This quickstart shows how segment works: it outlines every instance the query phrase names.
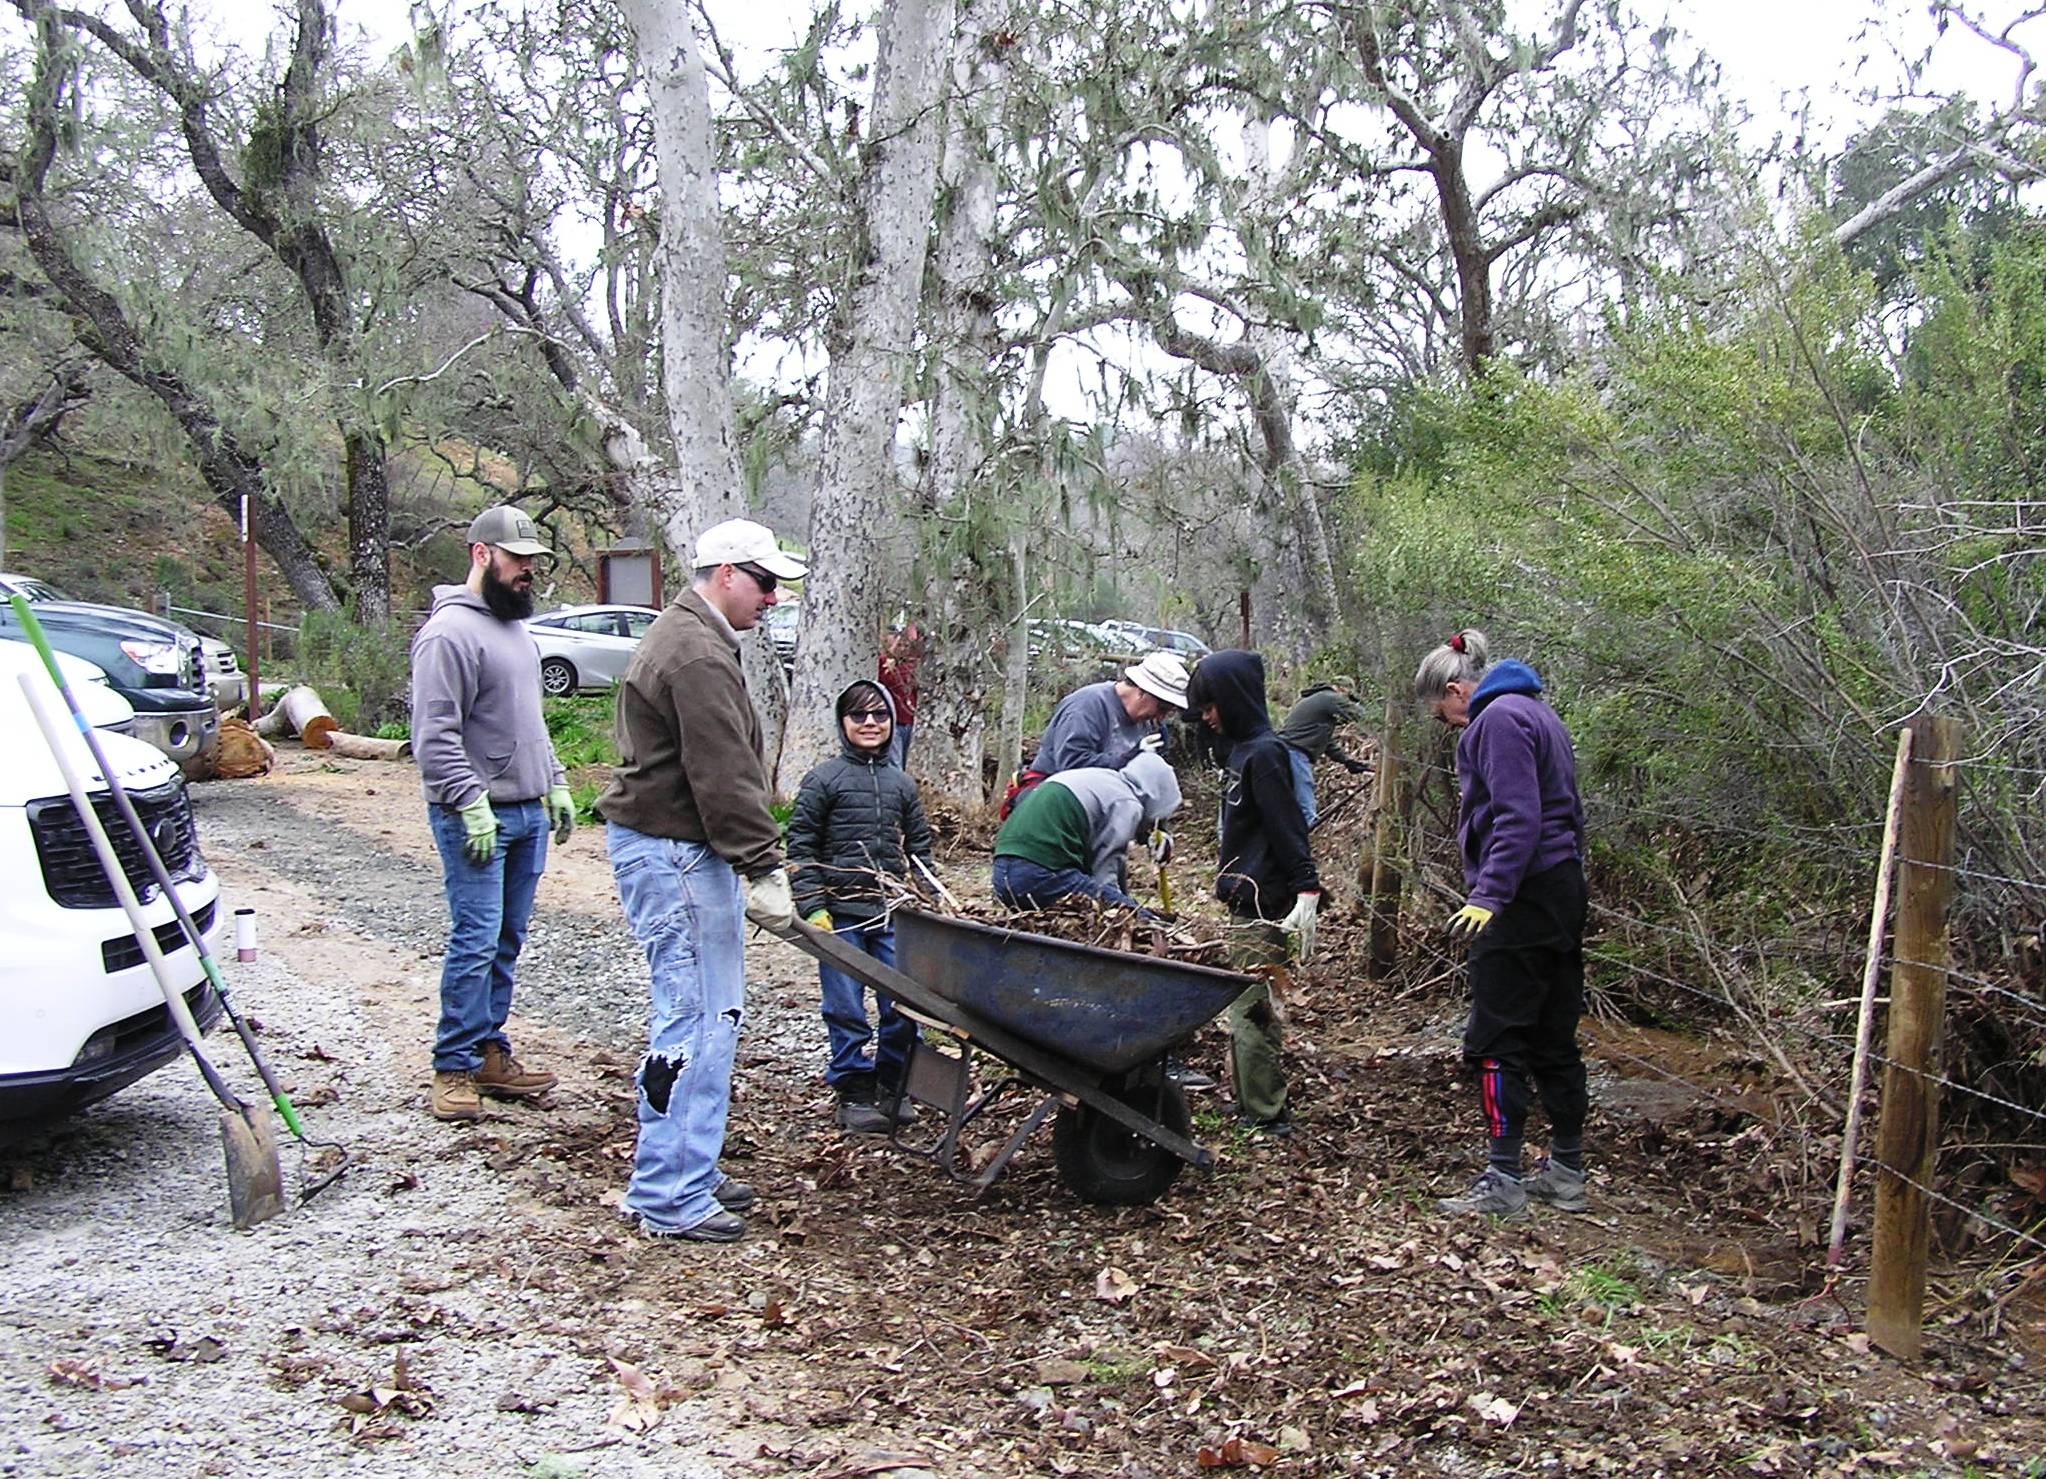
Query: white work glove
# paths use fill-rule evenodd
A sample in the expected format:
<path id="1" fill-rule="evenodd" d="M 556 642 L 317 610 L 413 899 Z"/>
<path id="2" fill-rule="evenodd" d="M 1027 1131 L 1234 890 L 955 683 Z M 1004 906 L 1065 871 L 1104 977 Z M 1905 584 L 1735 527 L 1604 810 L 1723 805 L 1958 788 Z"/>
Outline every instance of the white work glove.
<path id="1" fill-rule="evenodd" d="M 1174 845 L 1172 834 L 1161 829 L 1153 831 L 1148 845 L 1151 858 L 1155 865 L 1163 867 L 1169 864 L 1172 858 Z"/>
<path id="2" fill-rule="evenodd" d="M 1138 743 L 1138 751 L 1156 754 L 1162 752 L 1165 741 L 1164 731 L 1154 730 L 1143 737 Z"/>
<path id="3" fill-rule="evenodd" d="M 1297 896 L 1294 908 L 1280 923 L 1281 930 L 1297 937 L 1296 958 L 1305 965 L 1313 948 L 1319 899 L 1319 892 L 1302 892 Z"/>
<path id="4" fill-rule="evenodd" d="M 780 932 L 792 929 L 796 916 L 791 884 L 786 868 L 778 868 L 747 879 L 745 914 L 750 921 L 772 931 Z"/>

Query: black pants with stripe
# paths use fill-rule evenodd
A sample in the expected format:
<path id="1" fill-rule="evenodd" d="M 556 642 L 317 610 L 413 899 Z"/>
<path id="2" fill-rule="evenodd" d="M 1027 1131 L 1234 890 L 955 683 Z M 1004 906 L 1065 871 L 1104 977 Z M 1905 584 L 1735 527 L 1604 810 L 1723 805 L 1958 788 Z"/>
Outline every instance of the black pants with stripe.
<path id="1" fill-rule="evenodd" d="M 1587 891 L 1581 863 L 1575 859 L 1526 878 L 1516 896 L 1473 941 L 1467 963 L 1472 1000 L 1463 1046 L 1463 1057 L 1478 1073 L 1488 1133 L 1494 1140 L 1521 1136 L 1529 1107 L 1537 1094 L 1555 1137 L 1573 1141 L 1581 1136 L 1588 1109 L 1586 1073 L 1575 1035 L 1584 997 L 1583 935 L 1587 912 Z"/>

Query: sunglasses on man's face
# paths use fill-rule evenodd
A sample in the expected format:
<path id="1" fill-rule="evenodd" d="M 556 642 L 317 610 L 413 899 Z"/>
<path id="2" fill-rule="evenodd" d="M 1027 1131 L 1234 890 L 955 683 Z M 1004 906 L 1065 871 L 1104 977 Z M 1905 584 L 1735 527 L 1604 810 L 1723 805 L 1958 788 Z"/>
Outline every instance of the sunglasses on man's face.
<path id="1" fill-rule="evenodd" d="M 764 594 L 775 591 L 779 579 L 774 575 L 754 565 L 741 563 L 734 567 L 750 577 Z"/>
<path id="2" fill-rule="evenodd" d="M 886 710 L 877 709 L 848 712 L 847 718 L 855 723 L 877 723 L 889 721 L 891 717 Z"/>

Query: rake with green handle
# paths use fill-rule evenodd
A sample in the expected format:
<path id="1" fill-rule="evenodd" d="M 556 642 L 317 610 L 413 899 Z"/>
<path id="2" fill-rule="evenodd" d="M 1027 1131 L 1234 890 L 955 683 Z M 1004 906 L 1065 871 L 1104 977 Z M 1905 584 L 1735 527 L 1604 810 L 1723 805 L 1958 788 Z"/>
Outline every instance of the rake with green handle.
<path id="1" fill-rule="evenodd" d="M 261 1053 L 199 928 L 173 885 L 164 862 L 113 766 L 108 763 L 95 731 L 83 715 L 29 602 L 18 593 L 9 599 L 26 635 L 37 651 L 111 793 L 114 803 L 149 869 L 154 882 L 170 900 L 185 939 L 194 947 L 207 979 L 215 991 L 285 1125 L 302 1146 L 341 1151 L 341 1159 L 314 1179 L 302 1182 L 300 1201 L 308 1200 L 344 1174 L 352 1159 L 343 1145 L 309 1138 L 292 1102 Z"/>

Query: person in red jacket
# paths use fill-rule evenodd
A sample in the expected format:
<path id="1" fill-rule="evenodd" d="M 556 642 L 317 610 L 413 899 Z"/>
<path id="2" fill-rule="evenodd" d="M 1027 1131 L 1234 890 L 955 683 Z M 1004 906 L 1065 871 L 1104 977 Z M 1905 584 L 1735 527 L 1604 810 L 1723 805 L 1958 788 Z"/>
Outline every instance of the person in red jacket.
<path id="1" fill-rule="evenodd" d="M 916 674 L 921 658 L 922 641 L 917 624 L 912 622 L 890 632 L 882 645 L 878 666 L 878 676 L 893 703 L 895 719 L 890 756 L 896 765 L 906 771 L 918 696 Z"/>

